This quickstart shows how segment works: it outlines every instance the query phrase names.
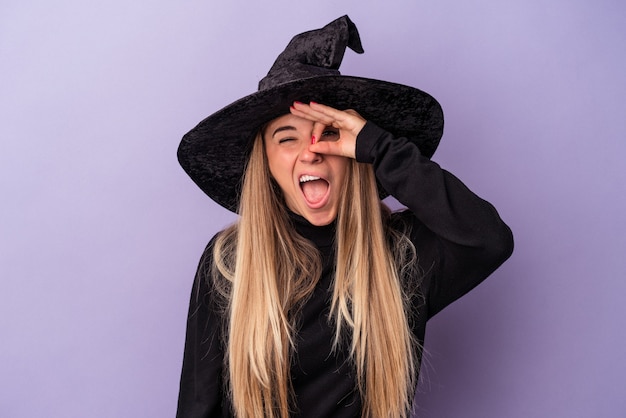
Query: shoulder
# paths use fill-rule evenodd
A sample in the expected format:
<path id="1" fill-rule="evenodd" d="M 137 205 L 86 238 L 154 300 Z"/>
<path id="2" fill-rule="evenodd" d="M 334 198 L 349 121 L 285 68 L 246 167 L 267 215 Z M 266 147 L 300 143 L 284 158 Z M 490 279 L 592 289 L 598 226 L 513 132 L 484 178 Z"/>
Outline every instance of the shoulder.
<path id="1" fill-rule="evenodd" d="M 195 287 L 198 296 L 205 300 L 210 299 L 215 306 L 222 310 L 229 297 L 231 286 L 231 273 L 234 268 L 234 255 L 233 251 L 236 234 L 231 233 L 231 227 L 219 232 L 212 237 L 207 244 L 200 258 L 195 279 Z"/>
<path id="2" fill-rule="evenodd" d="M 231 226 L 215 234 L 208 242 L 200 258 L 199 267 L 205 269 L 211 267 L 217 260 L 218 264 L 222 260 L 230 258 L 233 256 L 236 245 L 236 226 Z"/>

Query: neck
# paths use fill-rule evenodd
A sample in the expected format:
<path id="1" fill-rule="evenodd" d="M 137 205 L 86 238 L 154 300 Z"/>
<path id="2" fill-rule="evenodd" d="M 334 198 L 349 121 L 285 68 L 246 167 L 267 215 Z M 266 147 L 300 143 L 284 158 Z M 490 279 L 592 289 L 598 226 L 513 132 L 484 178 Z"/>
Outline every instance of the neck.
<path id="1" fill-rule="evenodd" d="M 316 226 L 312 224 L 304 217 L 293 212 L 289 211 L 289 216 L 297 232 L 304 237 L 310 240 L 319 248 L 332 246 L 334 243 L 336 231 L 336 220 L 327 225 L 321 226 Z"/>

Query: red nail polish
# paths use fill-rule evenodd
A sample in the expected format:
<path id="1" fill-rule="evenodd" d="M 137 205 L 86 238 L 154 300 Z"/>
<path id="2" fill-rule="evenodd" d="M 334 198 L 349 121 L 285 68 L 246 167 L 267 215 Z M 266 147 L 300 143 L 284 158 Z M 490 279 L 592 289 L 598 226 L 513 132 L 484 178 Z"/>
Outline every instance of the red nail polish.
<path id="1" fill-rule="evenodd" d="M 311 138 L 311 144 L 315 144 L 316 142 L 316 138 L 317 137 L 313 136 Z"/>

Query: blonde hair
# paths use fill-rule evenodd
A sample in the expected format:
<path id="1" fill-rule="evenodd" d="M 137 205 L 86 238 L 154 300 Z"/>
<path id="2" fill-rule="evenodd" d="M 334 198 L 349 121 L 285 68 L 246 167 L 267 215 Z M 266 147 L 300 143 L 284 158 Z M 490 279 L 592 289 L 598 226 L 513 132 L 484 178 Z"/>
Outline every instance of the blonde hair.
<path id="1" fill-rule="evenodd" d="M 290 375 L 290 357 L 293 347 L 294 319 L 299 308 L 311 294 L 321 274 L 321 258 L 315 246 L 293 230 L 279 187 L 271 180 L 261 132 L 254 142 L 243 183 L 239 211 L 240 221 L 223 232 L 214 246 L 214 281 L 219 282 L 222 275 L 229 284 L 219 286 L 227 302 L 228 322 L 226 333 L 227 345 L 228 390 L 236 416 L 242 418 L 255 417 L 286 418 L 294 404 Z M 405 235 L 384 227 L 385 209 L 379 200 L 372 166 L 350 160 L 350 171 L 344 186 L 343 200 L 338 211 L 336 238 L 336 268 L 330 318 L 336 326 L 334 345 L 336 350 L 343 340 L 350 341 L 350 353 L 355 365 L 358 386 L 363 402 L 363 417 L 406 417 L 411 405 L 415 380 L 415 359 L 416 347 L 408 322 L 407 305 L 399 270 L 414 263 L 415 249 Z"/>

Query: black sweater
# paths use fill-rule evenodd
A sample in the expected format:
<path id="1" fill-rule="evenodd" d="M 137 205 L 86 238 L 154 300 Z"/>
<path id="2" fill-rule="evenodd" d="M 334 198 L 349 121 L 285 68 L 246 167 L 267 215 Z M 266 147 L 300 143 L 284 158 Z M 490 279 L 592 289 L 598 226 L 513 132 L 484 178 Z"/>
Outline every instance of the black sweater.
<path id="1" fill-rule="evenodd" d="M 410 322 L 414 336 L 421 345 L 424 340 L 426 322 L 432 316 L 479 284 L 510 256 L 513 246 L 512 232 L 503 222 L 492 205 L 477 196 L 455 177 L 421 154 L 416 146 L 404 138 L 395 138 L 368 121 L 357 138 L 356 160 L 373 164 L 377 178 L 385 190 L 409 209 L 392 215 L 392 224 L 399 222 L 411 224 L 410 237 L 416 248 L 418 259 L 418 277 L 403 277 L 403 285 L 414 286 L 419 282 L 418 289 L 408 289 L 413 296 Z M 312 296 L 303 306 L 298 324 L 296 346 L 290 371 L 296 398 L 296 412 L 291 416 L 312 417 L 361 417 L 361 400 L 356 386 L 355 373 L 347 348 L 331 351 L 335 328 L 328 319 L 332 289 L 335 224 L 316 228 L 298 215 L 292 215 L 296 231 L 316 244 L 323 257 L 322 275 Z M 177 418 L 232 417 L 231 405 L 223 386 L 224 341 L 222 312 L 217 306 L 209 272 L 212 261 L 211 241 L 200 262 L 191 297 L 178 405 Z"/>

